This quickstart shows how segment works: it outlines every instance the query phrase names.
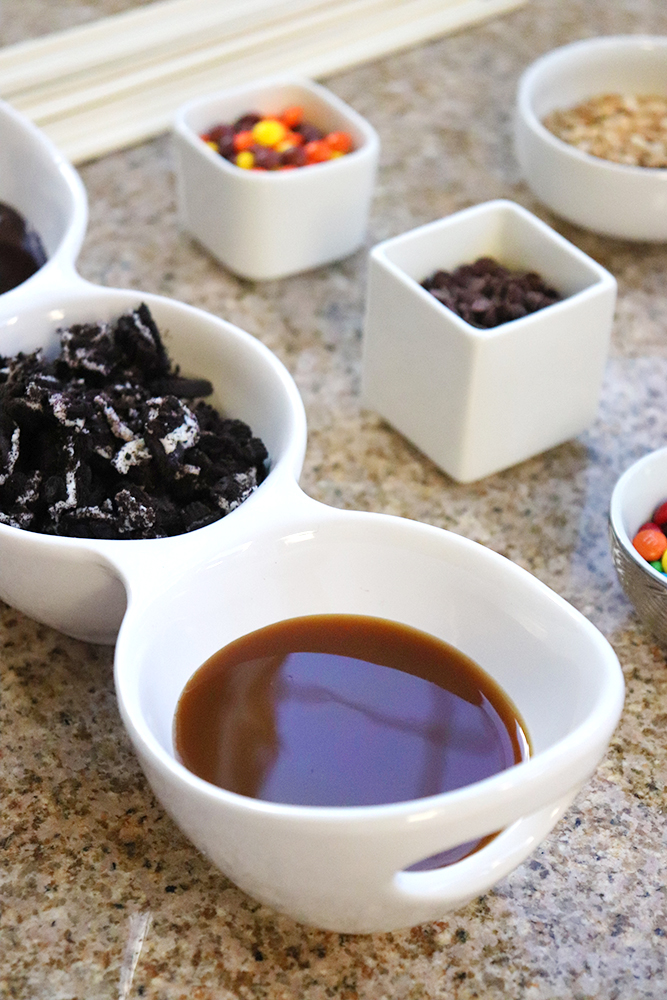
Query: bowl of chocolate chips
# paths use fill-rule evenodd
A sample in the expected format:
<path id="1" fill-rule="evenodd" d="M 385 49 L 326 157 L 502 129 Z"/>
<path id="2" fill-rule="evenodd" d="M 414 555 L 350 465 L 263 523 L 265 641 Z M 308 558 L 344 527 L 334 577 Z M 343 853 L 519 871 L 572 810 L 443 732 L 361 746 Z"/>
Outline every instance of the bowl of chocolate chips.
<path id="1" fill-rule="evenodd" d="M 74 264 L 84 236 L 87 219 L 87 201 L 84 187 L 77 173 L 43 132 L 9 105 L 0 101 L 0 292 L 3 309 L 10 309 L 26 297 L 33 298 L 43 290 L 74 279 Z"/>
<path id="2" fill-rule="evenodd" d="M 368 407 L 378 412 L 458 482 L 471 482 L 513 465 L 581 433 L 595 417 L 610 335 L 616 291 L 612 275 L 532 213 L 514 202 L 499 200 L 477 205 L 382 242 L 371 251 L 364 330 L 362 395 Z"/>
<path id="3" fill-rule="evenodd" d="M 631 240 L 664 241 L 667 237 L 667 36 L 628 35 L 589 38 L 558 48 L 537 59 L 523 74 L 517 92 L 515 148 L 526 181 L 539 200 L 564 219 L 601 234 Z"/>

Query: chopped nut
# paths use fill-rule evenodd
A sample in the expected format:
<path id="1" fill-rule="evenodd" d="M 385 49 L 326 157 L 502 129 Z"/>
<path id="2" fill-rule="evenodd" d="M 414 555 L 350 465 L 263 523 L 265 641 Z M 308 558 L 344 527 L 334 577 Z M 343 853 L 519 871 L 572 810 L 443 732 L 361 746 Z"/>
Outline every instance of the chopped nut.
<path id="1" fill-rule="evenodd" d="M 554 110 L 542 121 L 546 128 L 559 138 L 588 154 L 621 164 L 654 168 L 667 168 L 667 97 L 659 95 L 636 95 L 600 94 L 572 108 Z"/>

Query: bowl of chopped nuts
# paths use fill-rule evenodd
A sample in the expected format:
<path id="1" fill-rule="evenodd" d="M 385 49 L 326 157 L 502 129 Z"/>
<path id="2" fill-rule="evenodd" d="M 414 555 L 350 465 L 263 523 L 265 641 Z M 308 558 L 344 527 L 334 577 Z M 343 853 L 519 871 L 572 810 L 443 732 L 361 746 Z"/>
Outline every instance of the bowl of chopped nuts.
<path id="1" fill-rule="evenodd" d="M 524 72 L 518 87 L 516 115 L 515 150 L 525 178 L 533 193 L 551 210 L 571 222 L 604 235 L 631 240 L 658 241 L 667 240 L 667 36 L 630 35 L 601 37 L 576 42 L 543 55 Z"/>

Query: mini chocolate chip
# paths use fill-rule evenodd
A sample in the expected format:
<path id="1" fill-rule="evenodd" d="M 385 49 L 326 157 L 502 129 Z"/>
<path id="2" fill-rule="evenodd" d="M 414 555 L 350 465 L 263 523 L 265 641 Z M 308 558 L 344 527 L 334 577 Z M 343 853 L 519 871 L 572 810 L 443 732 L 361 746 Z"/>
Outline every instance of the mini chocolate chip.
<path id="1" fill-rule="evenodd" d="M 490 257 L 482 257 L 470 264 L 461 265 L 451 272 L 438 270 L 424 280 L 421 285 L 444 305 L 474 327 L 487 329 L 522 317 L 552 304 L 561 298 L 559 293 L 547 285 L 537 272 L 512 271 Z"/>

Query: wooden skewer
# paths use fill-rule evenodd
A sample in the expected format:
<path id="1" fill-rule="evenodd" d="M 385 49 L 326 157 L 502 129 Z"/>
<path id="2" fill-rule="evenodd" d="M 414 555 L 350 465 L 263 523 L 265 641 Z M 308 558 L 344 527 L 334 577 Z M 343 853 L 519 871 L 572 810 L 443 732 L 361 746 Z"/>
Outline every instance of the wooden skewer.
<path id="1" fill-rule="evenodd" d="M 63 78 L 63 86 L 33 89 L 14 95 L 11 103 L 34 120 L 42 124 L 89 106 L 93 106 L 131 91 L 144 92 L 162 81 L 188 75 L 206 65 L 214 63 L 221 64 L 247 51 L 249 58 L 253 52 L 282 42 L 286 39 L 304 36 L 319 38 L 323 32 L 337 28 L 347 35 L 362 17 L 366 25 L 371 17 L 376 23 L 387 17 L 404 20 L 394 0 L 340 0 L 334 5 L 327 2 L 301 16 L 294 16 L 256 30 L 244 30 L 240 27 L 233 33 L 225 33 L 224 40 L 207 38 L 206 43 L 190 51 L 177 51 L 174 55 L 156 59 L 137 68 L 133 60 L 123 60 L 122 65 L 112 64 L 100 67 L 95 78 L 75 76 Z M 442 7 L 443 0 L 425 0 L 432 7 Z M 409 0 L 403 6 L 410 9 L 414 2 Z"/>

